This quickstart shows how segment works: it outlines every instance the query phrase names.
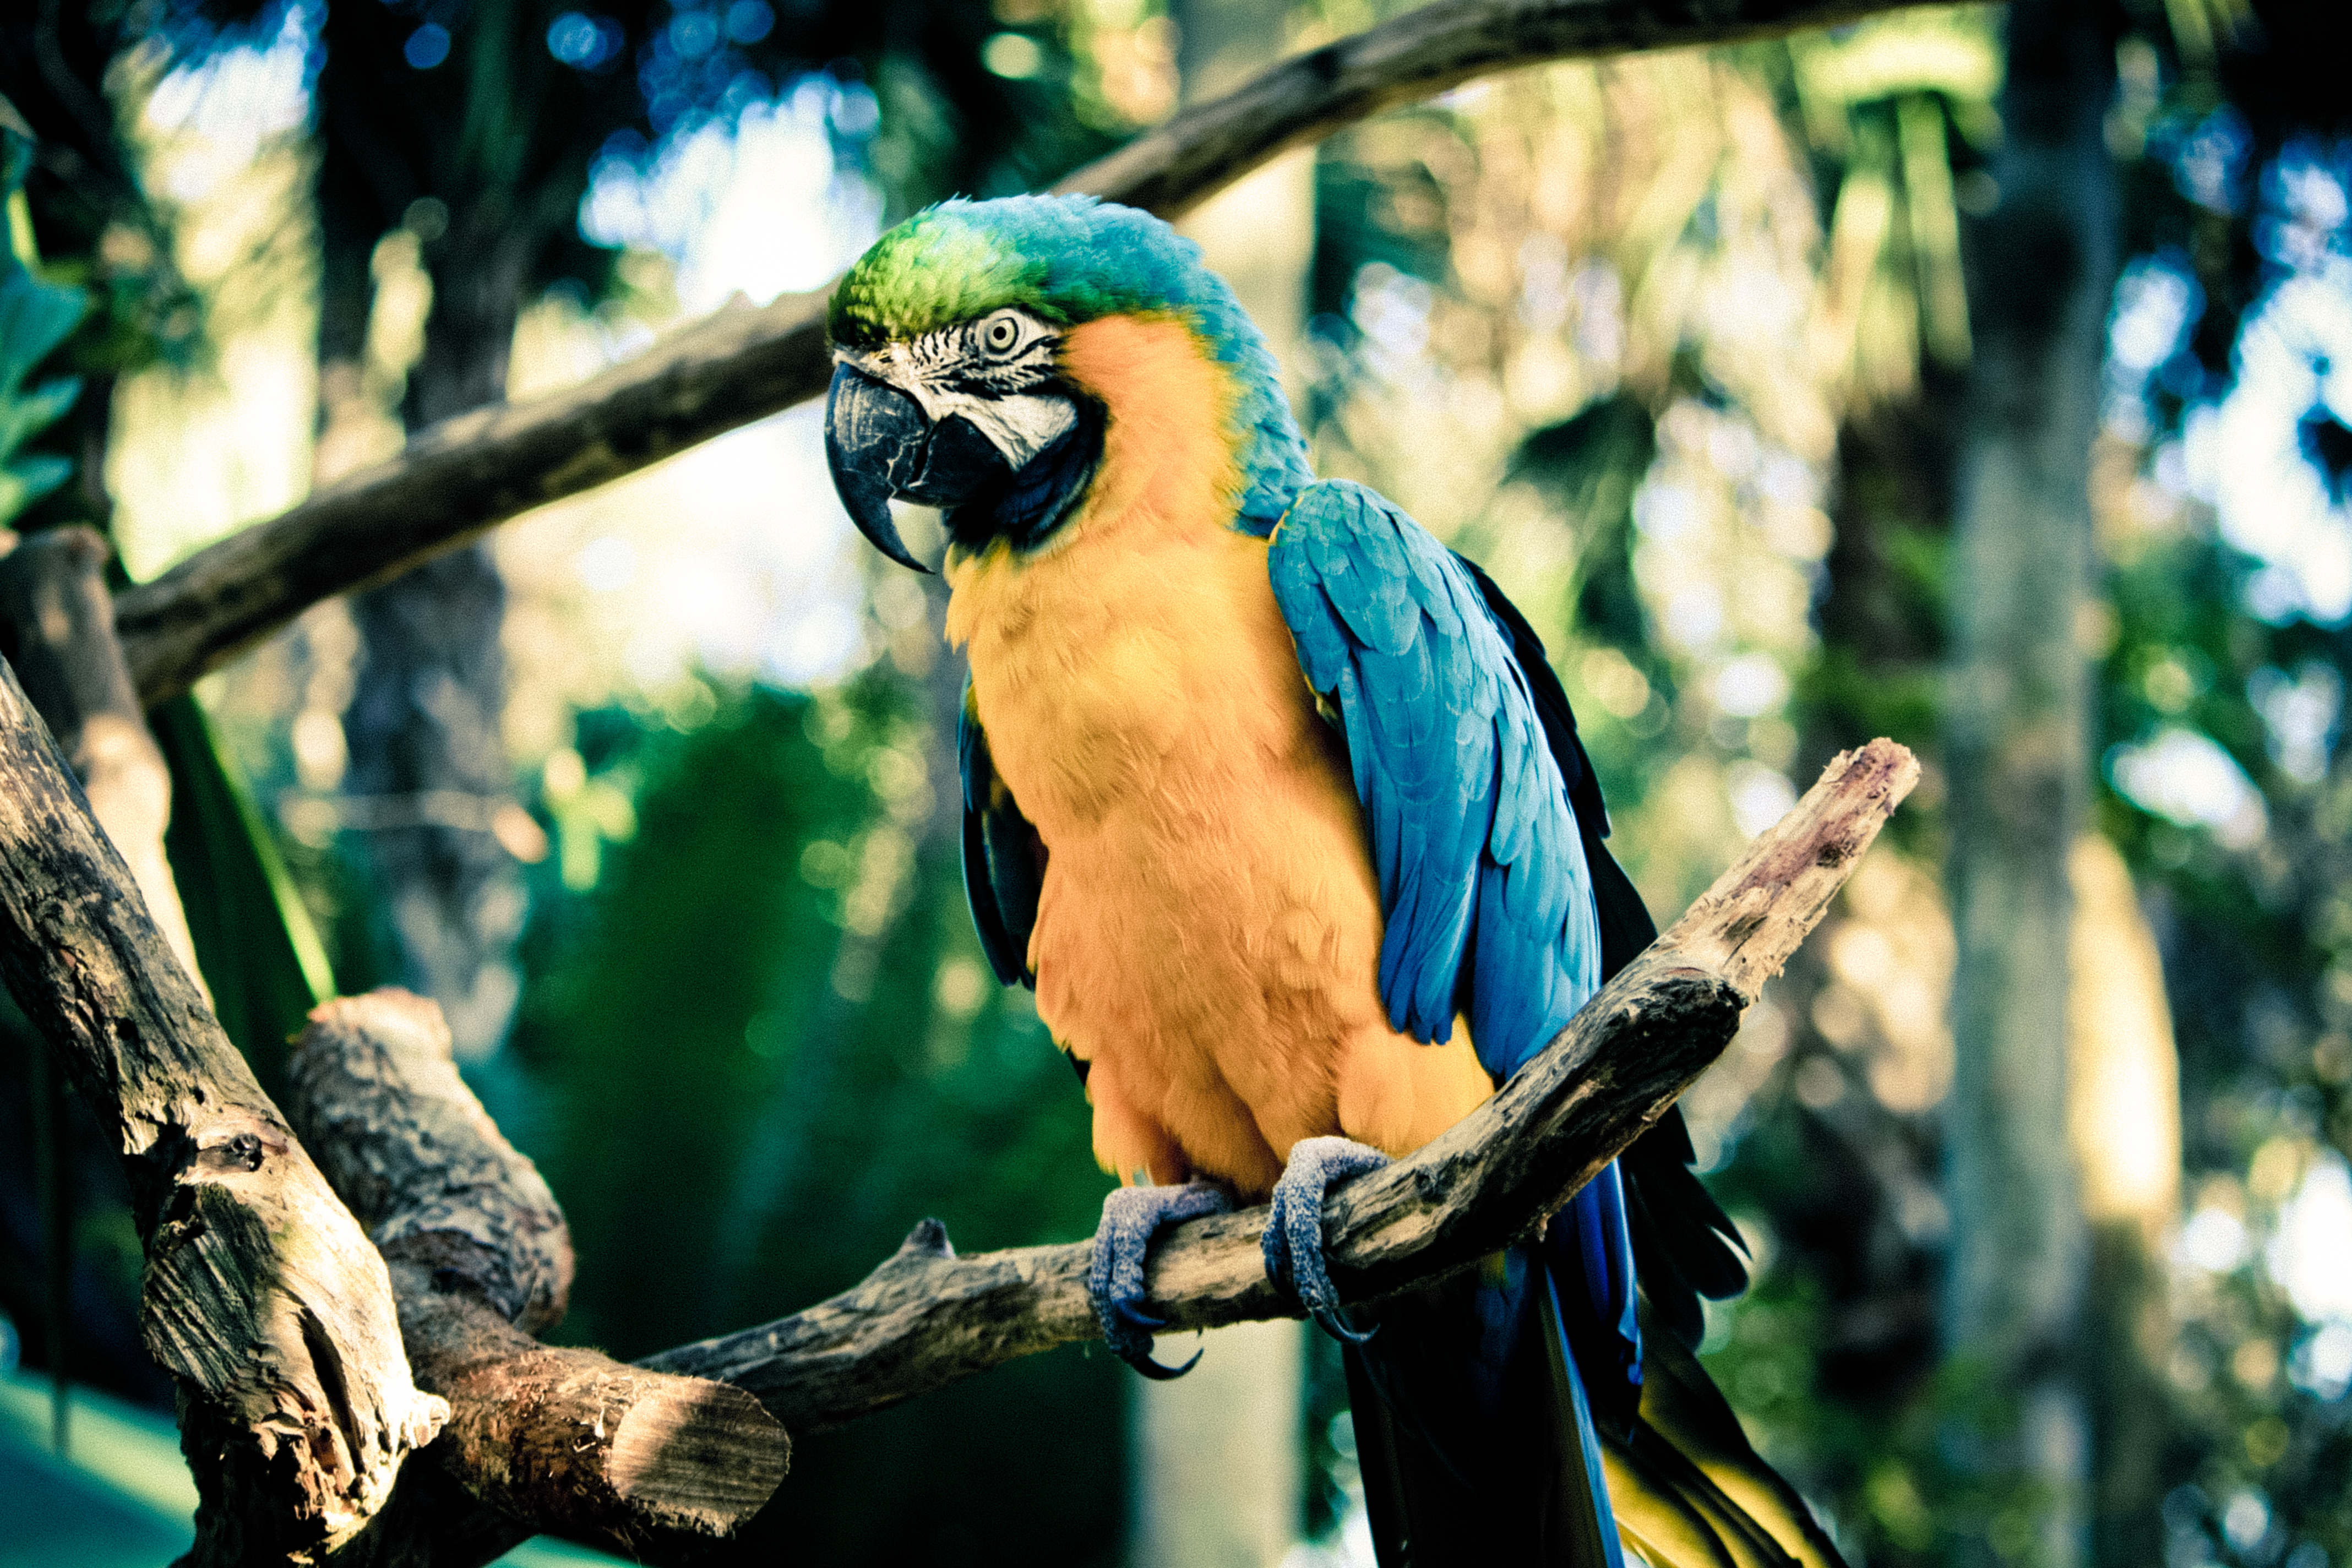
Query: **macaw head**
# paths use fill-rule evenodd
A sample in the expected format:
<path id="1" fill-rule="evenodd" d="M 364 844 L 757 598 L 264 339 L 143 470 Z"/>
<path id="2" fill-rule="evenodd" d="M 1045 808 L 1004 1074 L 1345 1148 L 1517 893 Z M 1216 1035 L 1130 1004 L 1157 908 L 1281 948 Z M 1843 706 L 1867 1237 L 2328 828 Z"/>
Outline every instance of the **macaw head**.
<path id="1" fill-rule="evenodd" d="M 826 413 L 827 458 L 845 508 L 864 534 L 891 559 L 924 571 L 901 541 L 887 504 L 894 496 L 943 509 L 952 544 L 974 552 L 1000 540 L 1023 552 L 1045 544 L 1069 521 L 1103 458 L 1106 403 L 1067 370 L 1063 354 L 1073 331 L 1113 315 L 1175 319 L 1190 328 L 1202 353 L 1232 372 L 1231 435 L 1247 489 L 1239 504 L 1240 525 L 1266 532 L 1309 472 L 1271 356 L 1228 288 L 1201 265 L 1197 247 L 1150 214 L 1083 197 L 1022 196 L 984 201 L 949 201 L 925 210 L 883 236 L 846 274 L 830 302 L 828 325 L 835 363 Z"/>

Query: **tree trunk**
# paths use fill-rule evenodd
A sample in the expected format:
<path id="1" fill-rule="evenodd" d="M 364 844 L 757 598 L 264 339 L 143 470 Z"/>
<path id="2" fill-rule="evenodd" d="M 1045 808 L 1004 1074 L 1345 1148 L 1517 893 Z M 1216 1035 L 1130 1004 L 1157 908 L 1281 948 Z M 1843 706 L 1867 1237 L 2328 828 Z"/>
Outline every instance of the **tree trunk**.
<path id="1" fill-rule="evenodd" d="M 171 809 L 171 774 L 150 731 L 115 635 L 111 598 L 102 575 L 110 552 L 105 540 L 90 528 L 54 529 L 22 542 L 0 529 L 0 648 L 15 665 L 36 710 L 45 717 L 108 837 L 128 864 L 150 913 L 190 979 L 210 1003 L 163 844 Z"/>
<path id="2" fill-rule="evenodd" d="M 25 541 L 0 528 L 0 652 L 12 661 L 79 781 L 95 817 L 127 864 L 155 924 L 205 1000 L 210 1003 L 164 846 L 171 805 L 170 771 L 149 730 L 114 632 L 112 602 L 102 574 L 110 551 L 94 529 L 73 525 L 49 529 Z M 70 1307 L 77 1201 L 72 1131 L 65 1077 L 35 1043 L 32 1094 L 37 1196 L 45 1283 L 40 1342 L 55 1391 L 52 1441 L 58 1453 L 67 1452 L 70 1342 L 76 1337 Z M 102 485 L 89 489 L 102 503 Z"/>
<path id="3" fill-rule="evenodd" d="M 504 588 L 488 544 L 472 544 L 432 560 L 394 582 L 355 596 L 352 606 L 362 645 L 345 729 L 350 758 L 345 822 L 365 834 L 381 906 L 388 912 L 403 983 L 440 1003 L 462 1061 L 481 1060 L 503 1040 L 520 990 L 509 952 L 526 912 L 522 881 L 490 826 L 513 788 L 501 728 L 506 679 L 501 648 Z M 501 398 L 530 258 L 505 201 L 492 194 L 469 205 L 424 248 L 435 291 L 421 358 L 410 374 L 403 420 L 410 433 Z"/>
<path id="4" fill-rule="evenodd" d="M 122 1156 L 147 1263 L 141 1299 L 147 1350 L 178 1383 L 183 1439 L 201 1495 L 194 1565 L 309 1562 L 357 1533 L 390 1494 L 404 1458 L 439 1432 L 449 1408 L 411 1383 L 385 1268 L 219 1027 L 5 663 L 0 661 L 0 973 Z"/>
<path id="5" fill-rule="evenodd" d="M 2116 194 L 2101 129 L 2113 72 L 2108 43 L 2088 5 L 2066 0 L 2022 0 L 2010 12 L 2004 143 L 1994 165 L 2000 202 L 1973 233 L 1970 313 L 1978 334 L 1958 496 L 1948 724 L 1952 843 L 1948 868 L 1958 949 L 1953 1004 L 1957 1073 L 1948 1113 L 1948 1193 L 1954 1225 L 1944 1306 L 1948 1345 L 2005 1408 L 1954 1446 L 1964 1468 L 2010 1500 L 1961 1557 L 1985 1563 L 2029 1551 L 2059 1568 L 2082 1563 L 2090 1428 L 2081 1367 L 2088 1241 L 2067 1134 L 2067 963 L 2072 910 L 2067 858 L 2084 817 L 2089 686 L 2074 628 L 2089 580 L 2092 527 L 2088 486 L 2106 307 L 2114 265 Z"/>

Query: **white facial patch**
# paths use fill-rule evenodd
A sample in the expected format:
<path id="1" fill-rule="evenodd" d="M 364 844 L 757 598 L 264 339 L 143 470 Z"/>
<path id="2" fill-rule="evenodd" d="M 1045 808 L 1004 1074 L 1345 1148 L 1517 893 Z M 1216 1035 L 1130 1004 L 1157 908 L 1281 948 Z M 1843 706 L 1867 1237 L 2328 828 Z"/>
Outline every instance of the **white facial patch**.
<path id="1" fill-rule="evenodd" d="M 1003 456 L 1015 472 L 1076 426 L 1076 412 L 1067 398 L 1058 395 L 1017 395 L 984 399 L 958 392 L 924 397 L 908 390 L 933 420 L 954 415 L 967 418 Z"/>
<path id="2" fill-rule="evenodd" d="M 1058 332 L 1026 311 L 1003 310 L 983 321 L 945 329 L 913 341 L 891 342 L 871 353 L 836 349 L 835 356 L 910 397 L 931 423 L 961 416 L 982 433 L 1016 472 L 1074 428 L 1078 416 L 1069 397 L 1058 392 L 1016 392 L 1010 387 L 1035 384 L 1051 375 Z M 1003 327 L 1005 318 L 1016 318 L 1017 338 L 1008 353 L 983 353 L 982 334 L 990 322 Z M 976 377 L 1008 389 L 996 392 L 976 392 L 966 389 Z"/>

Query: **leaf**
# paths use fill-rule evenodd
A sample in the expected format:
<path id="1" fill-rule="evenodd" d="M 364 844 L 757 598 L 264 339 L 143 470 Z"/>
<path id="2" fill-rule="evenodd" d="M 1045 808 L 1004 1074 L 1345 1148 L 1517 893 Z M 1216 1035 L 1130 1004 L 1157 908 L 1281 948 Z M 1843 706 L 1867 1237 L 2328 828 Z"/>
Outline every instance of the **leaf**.
<path id="1" fill-rule="evenodd" d="M 64 415 L 82 388 L 79 376 L 54 379 L 18 397 L 0 399 L 0 458 L 13 453 L 22 442 Z"/>
<path id="2" fill-rule="evenodd" d="M 165 845 L 199 959 L 221 1023 L 272 1094 L 279 1092 L 286 1042 L 303 1026 L 309 1010 L 336 992 L 325 950 L 266 824 L 243 786 L 226 766 L 202 707 L 190 696 L 181 696 L 150 712 L 150 722 L 172 773 L 173 810 Z"/>
<path id="3" fill-rule="evenodd" d="M 63 458 L 43 455 L 21 460 L 13 467 L 0 467 L 0 525 L 58 486 L 72 474 L 72 464 Z"/>
<path id="4" fill-rule="evenodd" d="M 22 379 L 72 332 L 88 309 L 88 297 L 79 289 L 41 281 L 9 255 L 0 256 L 0 400 L 13 400 Z"/>
<path id="5" fill-rule="evenodd" d="M 81 388 L 79 377 L 51 379 L 28 393 L 19 390 L 25 376 L 70 335 L 88 309 L 89 298 L 79 289 L 42 281 L 26 269 L 11 250 L 0 249 L 0 526 L 5 526 L 26 507 L 64 482 L 73 473 L 70 460 L 52 454 L 15 459 L 20 447 L 63 416 Z"/>

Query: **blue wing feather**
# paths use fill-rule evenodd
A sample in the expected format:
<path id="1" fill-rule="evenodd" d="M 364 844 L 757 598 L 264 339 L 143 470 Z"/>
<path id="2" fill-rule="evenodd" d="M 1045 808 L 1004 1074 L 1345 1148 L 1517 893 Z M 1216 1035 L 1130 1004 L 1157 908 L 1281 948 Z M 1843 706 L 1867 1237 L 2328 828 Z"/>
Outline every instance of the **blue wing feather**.
<path id="1" fill-rule="evenodd" d="M 1427 1042 L 1449 1039 L 1455 1012 L 1466 1012 L 1481 1063 L 1500 1081 L 1547 1044 L 1601 985 L 1601 934 L 1586 841 L 1519 649 L 1517 627 L 1498 622 L 1486 599 L 1490 585 L 1405 514 L 1366 488 L 1326 480 L 1303 489 L 1271 539 L 1269 574 L 1310 685 L 1337 702 L 1368 827 L 1386 922 L 1378 980 L 1392 1026 Z M 1622 1179 L 1613 1165 L 1585 1187 L 1548 1229 L 1548 1268 L 1566 1284 L 1561 1319 L 1574 1368 L 1615 1425 L 1628 1419 L 1640 1394 L 1640 1350 L 1628 1215 Z"/>
<path id="2" fill-rule="evenodd" d="M 1466 1011 L 1483 1065 L 1505 1079 L 1549 1038 L 1599 987 L 1600 942 L 1591 882 L 1576 816 L 1507 632 L 1496 623 L 1470 571 L 1423 529 L 1373 491 L 1344 481 L 1320 481 L 1302 489 L 1273 538 L 1269 567 L 1277 600 L 1313 688 L 1336 699 L 1369 827 L 1387 925 L 1380 969 L 1381 992 L 1393 1026 L 1426 1042 L 1450 1039 L 1454 1013 Z"/>

